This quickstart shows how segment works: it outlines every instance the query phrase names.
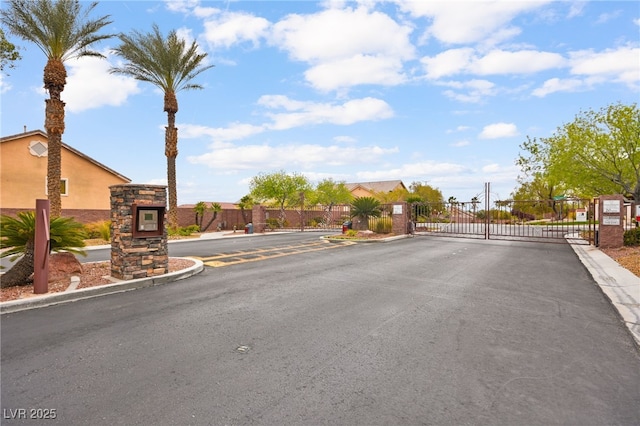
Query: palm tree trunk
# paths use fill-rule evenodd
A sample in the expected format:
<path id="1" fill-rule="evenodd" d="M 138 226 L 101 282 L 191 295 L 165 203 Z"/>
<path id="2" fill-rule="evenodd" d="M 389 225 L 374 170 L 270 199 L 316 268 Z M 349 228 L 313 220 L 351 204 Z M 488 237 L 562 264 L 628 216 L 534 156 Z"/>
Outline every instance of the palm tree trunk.
<path id="1" fill-rule="evenodd" d="M 167 158 L 167 175 L 169 212 L 168 216 L 169 226 L 174 229 L 178 227 L 177 208 L 177 189 L 176 166 L 176 160 L 178 153 L 177 145 L 178 141 L 178 130 L 175 126 L 175 116 L 178 110 L 177 99 L 174 92 L 165 92 L 164 101 L 164 111 L 167 112 L 168 124 L 165 133 L 165 154 Z"/>
<path id="2" fill-rule="evenodd" d="M 31 283 L 30 277 L 34 272 L 34 242 L 32 238 L 25 246 L 25 251 L 23 257 L 14 264 L 6 273 L 2 275 L 2 279 L 0 281 L 0 288 L 4 288 L 16 286 L 23 286 Z"/>
<path id="3" fill-rule="evenodd" d="M 46 105 L 45 112 L 45 127 L 48 137 L 48 146 L 47 185 L 48 197 L 50 201 L 50 213 L 51 217 L 60 217 L 62 208 L 61 203 L 61 155 L 62 135 L 65 129 L 65 103 L 61 101 L 61 94 L 66 84 L 66 70 L 62 61 L 54 59 L 49 59 L 44 70 L 44 87 L 49 93 L 50 99 L 45 100 Z"/>

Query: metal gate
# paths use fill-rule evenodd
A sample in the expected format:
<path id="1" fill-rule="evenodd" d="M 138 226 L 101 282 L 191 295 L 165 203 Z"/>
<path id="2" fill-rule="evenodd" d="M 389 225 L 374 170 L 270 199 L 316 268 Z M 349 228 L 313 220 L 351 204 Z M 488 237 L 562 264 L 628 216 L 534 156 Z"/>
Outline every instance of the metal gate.
<path id="1" fill-rule="evenodd" d="M 446 236 L 453 237 L 565 243 L 569 237 L 573 242 L 592 244 L 595 236 L 594 205 L 592 200 L 558 197 L 551 199 L 525 200 L 492 200 L 490 196 L 490 184 L 486 183 L 483 193 L 468 201 L 459 201 L 452 197 L 447 202 L 429 203 L 411 203 L 412 227 L 416 235 Z"/>

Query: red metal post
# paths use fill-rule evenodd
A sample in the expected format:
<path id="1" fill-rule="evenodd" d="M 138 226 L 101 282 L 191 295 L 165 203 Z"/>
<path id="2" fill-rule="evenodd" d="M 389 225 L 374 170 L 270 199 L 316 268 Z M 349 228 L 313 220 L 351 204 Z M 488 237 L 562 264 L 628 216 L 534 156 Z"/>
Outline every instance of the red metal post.
<path id="1" fill-rule="evenodd" d="M 35 230 L 34 253 L 34 294 L 44 294 L 48 292 L 49 251 L 50 251 L 50 233 L 49 221 L 50 203 L 48 199 L 36 199 L 36 217 Z"/>

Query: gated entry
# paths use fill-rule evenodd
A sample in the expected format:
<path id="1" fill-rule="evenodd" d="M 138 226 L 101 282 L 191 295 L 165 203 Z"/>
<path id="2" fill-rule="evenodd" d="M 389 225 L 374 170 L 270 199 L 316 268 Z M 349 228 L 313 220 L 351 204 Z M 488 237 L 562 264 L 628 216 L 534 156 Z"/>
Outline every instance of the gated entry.
<path id="1" fill-rule="evenodd" d="M 585 245 L 592 243 L 595 234 L 594 215 L 594 203 L 590 200 L 561 197 L 551 199 L 525 200 L 492 200 L 490 194 L 490 185 L 486 183 L 484 193 L 468 201 L 459 201 L 452 198 L 448 202 L 432 203 L 411 203 L 412 224 L 416 235 L 448 236 L 453 237 L 550 242 L 566 242 L 567 237 L 584 241 Z"/>

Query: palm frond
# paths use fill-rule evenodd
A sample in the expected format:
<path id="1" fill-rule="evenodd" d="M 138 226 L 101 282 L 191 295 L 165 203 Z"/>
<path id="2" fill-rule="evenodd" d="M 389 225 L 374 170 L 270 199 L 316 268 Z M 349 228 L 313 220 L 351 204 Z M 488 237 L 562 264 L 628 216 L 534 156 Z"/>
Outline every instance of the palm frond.
<path id="1" fill-rule="evenodd" d="M 207 55 L 198 53 L 197 43 L 193 42 L 187 49 L 185 40 L 179 38 L 175 30 L 169 32 L 165 39 L 157 24 L 154 24 L 150 33 L 143 33 L 135 30 L 128 34 L 119 34 L 121 44 L 113 50 L 126 61 L 124 65 L 110 68 L 110 73 L 129 76 L 141 81 L 152 83 L 165 92 L 196 89 L 202 89 L 201 85 L 189 82 L 204 71 L 214 66 L 202 64 Z"/>
<path id="2" fill-rule="evenodd" d="M 72 58 L 84 56 L 104 56 L 98 52 L 89 50 L 90 46 L 100 41 L 110 38 L 112 34 L 99 34 L 100 30 L 111 23 L 108 15 L 95 19 L 90 19 L 90 14 L 98 3 L 93 1 L 84 10 L 78 0 L 60 0 L 56 1 L 48 0 L 9 0 L 7 7 L 0 11 L 0 20 L 8 29 L 11 33 L 25 40 L 33 43 L 45 54 L 48 59 L 56 59 L 63 62 Z"/>

